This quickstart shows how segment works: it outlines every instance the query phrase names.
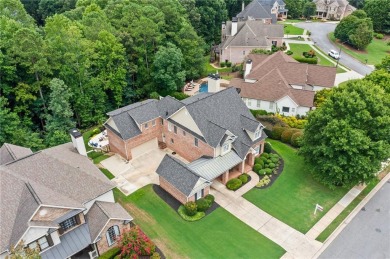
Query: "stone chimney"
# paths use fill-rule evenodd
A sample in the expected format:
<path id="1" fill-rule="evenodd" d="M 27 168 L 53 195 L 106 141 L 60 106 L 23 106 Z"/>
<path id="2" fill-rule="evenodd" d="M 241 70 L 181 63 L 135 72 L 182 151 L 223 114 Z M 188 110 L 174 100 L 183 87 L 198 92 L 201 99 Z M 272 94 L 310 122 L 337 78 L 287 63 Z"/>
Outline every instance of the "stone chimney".
<path id="1" fill-rule="evenodd" d="M 220 75 L 218 74 L 209 74 L 208 77 L 208 92 L 214 93 L 220 91 Z"/>
<path id="2" fill-rule="evenodd" d="M 70 136 L 71 134 L 71 138 L 73 145 L 73 146 L 81 155 L 86 156 L 87 156 L 86 149 L 84 143 L 83 137 L 81 133 L 78 129 L 74 128 L 69 131 Z"/>
<path id="3" fill-rule="evenodd" d="M 252 67 L 252 63 L 253 63 L 251 59 L 248 59 L 246 62 L 245 69 L 244 78 L 246 78 L 246 77 L 251 71 Z"/>
<path id="4" fill-rule="evenodd" d="M 242 2 L 242 11 L 244 11 L 245 7 L 245 5 L 244 0 Z"/>
<path id="5" fill-rule="evenodd" d="M 237 28 L 238 24 L 237 26 L 238 21 L 237 17 L 233 17 L 232 19 L 231 28 L 231 36 L 234 36 L 237 32 Z"/>

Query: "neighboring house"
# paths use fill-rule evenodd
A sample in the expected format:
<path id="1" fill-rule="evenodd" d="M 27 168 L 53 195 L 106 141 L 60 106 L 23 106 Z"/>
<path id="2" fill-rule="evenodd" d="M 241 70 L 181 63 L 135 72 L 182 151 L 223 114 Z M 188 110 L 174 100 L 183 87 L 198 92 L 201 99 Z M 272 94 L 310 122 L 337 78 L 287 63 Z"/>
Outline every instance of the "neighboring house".
<path id="1" fill-rule="evenodd" d="M 237 21 L 237 18 L 233 18 L 232 21 L 228 21 L 227 23 L 222 25 L 222 35 L 221 44 L 219 45 L 218 52 L 220 62 L 229 61 L 233 63 L 241 63 L 250 52 L 254 49 L 258 49 L 271 50 L 272 46 L 282 46 L 284 33 L 283 25 L 271 24 L 264 24 L 263 21 L 259 20 Z"/>
<path id="2" fill-rule="evenodd" d="M 267 136 L 262 132 L 263 126 L 252 115 L 234 88 L 229 88 L 215 93 L 204 93 L 179 101 L 169 96 L 163 98 L 159 100 L 148 100 L 130 105 L 108 113 L 110 117 L 105 124 L 107 131 L 111 151 L 118 153 L 127 160 L 134 158 L 159 147 L 167 147 L 191 163 L 186 164 L 173 157 L 166 155 L 157 170 L 161 186 L 182 203 L 200 198 L 208 194 L 210 184 L 216 179 L 224 183 L 231 178 L 250 170 L 254 163 L 254 158 L 263 152 L 264 140 Z M 219 82 L 219 76 L 213 75 L 209 80 L 209 87 Z"/>
<path id="3" fill-rule="evenodd" d="M 243 5 L 242 11 L 238 14 L 237 13 L 237 17 L 240 21 L 253 20 L 259 20 L 263 21 L 263 23 L 267 24 L 276 23 L 278 19 L 286 19 L 288 11 L 286 8 L 285 3 L 281 0 L 254 0 L 246 6 Z"/>
<path id="4" fill-rule="evenodd" d="M 248 108 L 256 110 L 265 110 L 269 112 L 279 113 L 287 116 L 304 115 L 314 107 L 314 99 L 315 91 L 333 87 L 335 82 L 336 68 L 314 65 L 303 63 L 299 63 L 291 57 L 280 51 L 270 55 L 266 55 L 250 54 L 246 63 L 244 79 L 235 78 L 230 82 L 230 86 L 240 88 L 240 95 Z"/>
<path id="5" fill-rule="evenodd" d="M 313 1 L 316 5 L 316 13 L 315 17 L 319 19 L 336 20 L 340 20 L 352 13 L 352 12 L 356 10 L 356 8 L 349 4 L 350 3 L 346 0 L 313 0 Z"/>
<path id="6" fill-rule="evenodd" d="M 4 144 L 1 148 L 0 183 L 1 198 L 0 217 L 0 258 L 5 258 L 12 247 L 18 244 L 22 241 L 26 247 L 39 248 L 41 259 L 60 259 L 69 258 L 78 253 L 89 253 L 89 257 L 94 258 L 116 245 L 115 238 L 126 229 L 129 229 L 132 218 L 119 204 L 115 203 L 112 189 L 116 186 L 109 181 L 89 159 L 76 151 L 85 150 L 82 135 L 76 130 L 72 130 L 72 142 L 47 149 L 34 153 L 28 149 L 8 144 Z M 7 155 L 9 159 L 3 160 Z"/>

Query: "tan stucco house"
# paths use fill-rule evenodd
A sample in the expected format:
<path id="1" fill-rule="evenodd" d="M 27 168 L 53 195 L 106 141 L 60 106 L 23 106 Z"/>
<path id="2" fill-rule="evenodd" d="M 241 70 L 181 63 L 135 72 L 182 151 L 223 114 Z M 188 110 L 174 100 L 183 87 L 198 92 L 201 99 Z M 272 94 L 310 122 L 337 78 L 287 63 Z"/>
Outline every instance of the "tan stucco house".
<path id="1" fill-rule="evenodd" d="M 315 16 L 317 19 L 336 20 L 340 20 L 352 13 L 352 12 L 356 10 L 356 8 L 349 4 L 350 3 L 346 0 L 316 0 L 312 1 L 316 4 L 316 12 Z"/>

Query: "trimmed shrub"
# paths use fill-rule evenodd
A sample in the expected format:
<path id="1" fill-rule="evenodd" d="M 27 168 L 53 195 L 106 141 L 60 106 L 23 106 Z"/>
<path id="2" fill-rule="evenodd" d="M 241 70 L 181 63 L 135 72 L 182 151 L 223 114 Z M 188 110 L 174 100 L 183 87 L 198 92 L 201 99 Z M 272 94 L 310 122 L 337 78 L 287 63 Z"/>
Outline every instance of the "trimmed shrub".
<path id="1" fill-rule="evenodd" d="M 257 118 L 257 116 L 267 115 L 268 114 L 267 111 L 263 110 L 250 110 L 250 111 L 255 118 Z"/>
<path id="2" fill-rule="evenodd" d="M 93 135 L 96 135 L 100 133 L 100 132 L 99 128 L 95 128 L 94 130 L 93 128 Z"/>
<path id="3" fill-rule="evenodd" d="M 181 100 L 185 99 L 189 97 L 190 96 L 182 92 L 174 92 L 170 94 L 170 96 L 176 98 L 177 100 Z"/>
<path id="4" fill-rule="evenodd" d="M 259 164 L 255 164 L 253 167 L 253 171 L 256 172 L 257 172 L 263 168 L 264 167 Z"/>
<path id="5" fill-rule="evenodd" d="M 281 138 L 282 133 L 289 128 L 286 127 L 274 126 L 272 132 L 272 138 L 275 139 L 280 140 Z"/>
<path id="6" fill-rule="evenodd" d="M 100 255 L 100 257 L 98 258 L 105 259 L 109 259 L 113 258 L 118 255 L 119 255 L 121 251 L 120 248 L 116 247 L 115 247 L 111 249 L 110 249 L 104 253 Z"/>
<path id="7" fill-rule="evenodd" d="M 230 62 L 226 62 L 226 66 L 229 67 L 233 66 L 232 65 L 232 63 Z"/>
<path id="8" fill-rule="evenodd" d="M 265 164 L 264 168 L 266 169 L 270 167 L 269 163 Z"/>
<path id="9" fill-rule="evenodd" d="M 269 165 L 269 169 L 270 168 L 272 169 L 276 167 L 275 163 L 270 163 Z"/>
<path id="10" fill-rule="evenodd" d="M 240 179 L 243 185 L 244 184 L 248 182 L 248 175 L 247 174 L 243 174 L 239 176 L 238 179 Z"/>
<path id="11" fill-rule="evenodd" d="M 145 235 L 139 227 L 136 226 L 128 230 L 123 231 L 117 240 L 118 246 L 121 251 L 120 258 L 137 258 L 142 255 L 150 255 L 154 253 L 156 248 L 155 244 L 151 241 L 149 237 Z"/>
<path id="12" fill-rule="evenodd" d="M 301 63 L 316 64 L 318 63 L 318 59 L 317 57 L 311 58 L 298 57 L 294 57 L 294 59 Z"/>
<path id="13" fill-rule="evenodd" d="M 233 190 L 234 191 L 238 189 L 242 186 L 242 181 L 239 179 L 238 178 L 234 178 L 234 179 L 229 180 L 226 185 L 229 190 Z"/>
<path id="14" fill-rule="evenodd" d="M 292 55 L 293 53 L 293 51 L 289 50 L 285 53 L 288 55 Z"/>
<path id="15" fill-rule="evenodd" d="M 264 176 L 259 182 L 256 186 L 258 187 L 262 187 L 268 185 L 271 181 L 269 177 L 270 176 Z"/>
<path id="16" fill-rule="evenodd" d="M 262 156 L 261 157 L 268 159 L 269 158 L 269 154 L 268 153 L 264 153 L 260 155 Z"/>
<path id="17" fill-rule="evenodd" d="M 197 204 L 195 202 L 191 201 L 184 204 L 186 215 L 190 216 L 194 216 L 196 214 L 197 210 Z"/>
<path id="18" fill-rule="evenodd" d="M 384 37 L 384 35 L 380 33 L 374 33 L 374 37 L 377 39 L 383 39 Z"/>
<path id="19" fill-rule="evenodd" d="M 281 137 L 281 141 L 285 143 L 290 143 L 291 138 L 293 134 L 297 132 L 297 130 L 295 129 L 288 129 L 290 130 L 286 130 L 282 133 Z"/>
<path id="20" fill-rule="evenodd" d="M 279 158 L 273 157 L 271 159 L 272 163 L 277 163 L 279 160 Z"/>
<path id="21" fill-rule="evenodd" d="M 209 203 L 211 207 L 211 205 L 212 205 L 215 199 L 215 197 L 213 195 L 209 194 L 204 197 Z"/>
<path id="22" fill-rule="evenodd" d="M 150 256 L 150 259 L 160 259 L 161 257 L 159 253 L 156 252 L 154 253 Z"/>
<path id="23" fill-rule="evenodd" d="M 267 174 L 266 173 L 266 169 L 262 169 L 260 170 L 257 172 L 255 172 L 259 174 L 257 175 L 261 175 L 259 176 Z"/>
<path id="24" fill-rule="evenodd" d="M 160 95 L 156 92 L 151 92 L 153 93 L 150 93 L 149 97 L 152 99 L 159 99 Z"/>
<path id="25" fill-rule="evenodd" d="M 267 160 L 267 164 L 269 164 L 273 162 L 271 161 L 273 160 L 269 159 Z"/>
<path id="26" fill-rule="evenodd" d="M 209 208 L 211 204 L 206 199 L 202 198 L 201 198 L 196 201 L 197 209 L 198 211 L 203 212 L 204 212 Z"/>
<path id="27" fill-rule="evenodd" d="M 265 170 L 265 174 L 269 175 L 273 173 L 271 172 L 274 171 L 270 168 L 265 168 L 267 169 L 263 169 Z"/>
<path id="28" fill-rule="evenodd" d="M 261 158 L 260 157 L 256 157 L 254 161 L 255 164 L 260 164 L 260 162 L 262 162 Z"/>
<path id="29" fill-rule="evenodd" d="M 186 212 L 186 208 L 182 205 L 181 205 L 178 210 L 179 215 L 185 220 L 188 221 L 195 221 L 199 220 L 205 216 L 205 213 L 203 212 L 196 212 L 195 215 L 191 216 L 187 215 Z"/>
<path id="30" fill-rule="evenodd" d="M 272 151 L 272 147 L 270 143 L 268 142 L 266 142 L 264 146 L 264 152 L 267 153 L 271 153 Z"/>
<path id="31" fill-rule="evenodd" d="M 291 137 L 290 144 L 295 147 L 301 147 L 301 143 L 303 135 L 303 132 L 299 131 L 297 132 L 295 132 Z"/>
<path id="32" fill-rule="evenodd" d="M 260 158 L 263 162 L 264 166 L 267 162 L 267 158 L 263 157 L 260 157 Z M 263 154 L 264 154 L 264 153 L 263 152 Z"/>
<path id="33" fill-rule="evenodd" d="M 224 62 L 220 62 L 220 67 L 224 68 L 226 65 L 226 63 Z"/>

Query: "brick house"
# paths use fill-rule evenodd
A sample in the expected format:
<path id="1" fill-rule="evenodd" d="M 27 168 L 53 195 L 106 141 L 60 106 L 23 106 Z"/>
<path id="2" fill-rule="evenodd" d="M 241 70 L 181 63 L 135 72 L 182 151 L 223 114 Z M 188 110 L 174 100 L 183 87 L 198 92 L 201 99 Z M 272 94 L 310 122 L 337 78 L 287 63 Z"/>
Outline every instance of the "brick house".
<path id="1" fill-rule="evenodd" d="M 231 178 L 250 170 L 254 163 L 254 158 L 263 152 L 265 135 L 262 130 L 264 126 L 256 120 L 241 100 L 237 91 L 233 87 L 214 93 L 202 93 L 180 101 L 168 96 L 158 100 L 148 100 L 130 105 L 108 113 L 110 117 L 105 124 L 108 134 L 110 149 L 128 160 L 161 146 L 167 147 L 190 162 L 185 164 L 167 154 L 156 171 L 159 175 L 160 185 L 182 203 L 202 197 L 208 193 L 210 184 L 216 179 L 225 183 Z"/>
<path id="2" fill-rule="evenodd" d="M 2 158 L 7 157 L 0 165 L 1 202 L 0 213 L 0 259 L 6 258 L 11 248 L 21 242 L 27 247 L 39 250 L 42 259 L 59 259 L 68 258 L 82 254 L 90 258 L 95 258 L 116 245 L 115 237 L 130 227 L 130 223 L 133 219 L 119 204 L 115 203 L 112 189 L 116 186 L 109 181 L 87 157 L 79 154 L 85 150 L 81 134 L 76 130 L 72 130 L 72 142 L 50 148 L 34 153 L 29 149 L 8 144 L 4 144 L 0 149 Z"/>
<path id="3" fill-rule="evenodd" d="M 319 19 L 336 20 L 340 20 L 349 15 L 354 11 L 356 10 L 356 8 L 349 4 L 350 3 L 346 0 L 313 0 L 316 6 L 316 13 L 314 17 L 315 17 Z"/>
<path id="4" fill-rule="evenodd" d="M 334 86 L 336 71 L 336 67 L 328 67 L 296 62 L 298 61 L 280 51 L 270 55 L 249 54 L 245 68 L 244 79 L 240 79 L 236 78 L 230 81 L 230 86 L 240 88 L 240 94 L 244 102 L 249 109 L 258 110 L 265 110 L 268 112 L 279 113 L 287 116 L 306 115 L 308 111 L 314 108 L 314 100 L 315 92 L 324 89 L 328 89 Z"/>

